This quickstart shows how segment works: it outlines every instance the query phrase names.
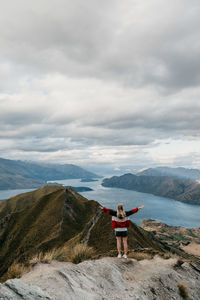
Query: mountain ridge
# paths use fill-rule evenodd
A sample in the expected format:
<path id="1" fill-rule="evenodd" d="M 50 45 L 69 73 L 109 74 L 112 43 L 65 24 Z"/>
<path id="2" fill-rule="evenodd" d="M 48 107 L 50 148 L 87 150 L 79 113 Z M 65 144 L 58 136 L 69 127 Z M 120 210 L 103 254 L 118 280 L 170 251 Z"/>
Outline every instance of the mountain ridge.
<path id="1" fill-rule="evenodd" d="M 136 175 L 141 176 L 141 175 L 152 176 L 164 176 L 182 179 L 185 180 L 200 180 L 200 170 L 198 169 L 192 169 L 181 167 L 174 168 L 161 166 L 160 167 L 152 168 L 148 168 L 142 169 L 142 170 L 137 172 Z"/>
<path id="2" fill-rule="evenodd" d="M 134 190 L 140 192 L 148 193 L 153 194 L 157 196 L 165 197 L 169 198 L 183 202 L 195 204 L 200 204 L 200 183 L 196 181 L 180 180 L 180 179 L 164 176 L 150 176 L 142 175 L 138 176 L 130 173 L 128 173 L 121 176 L 114 176 L 110 178 L 105 178 L 101 184 L 105 187 L 109 187 L 122 188 L 130 190 Z"/>
<path id="3" fill-rule="evenodd" d="M 0 158 L 0 189 L 9 189 L 32 188 L 37 188 L 45 185 L 47 181 L 55 180 L 70 179 L 90 179 L 95 178 L 100 176 L 84 169 L 78 166 L 71 164 L 53 164 L 41 162 L 42 163 L 31 162 L 16 160 L 11 160 Z"/>
<path id="4" fill-rule="evenodd" d="M 35 191 L 18 195 L 0 203 L 0 277 L 5 278 L 5 274 L 13 263 L 27 263 L 36 253 L 51 251 L 56 248 L 64 247 L 68 248 L 74 246 L 78 243 L 82 243 L 93 248 L 97 256 L 113 255 L 113 251 L 116 252 L 116 240 L 111 227 L 111 219 L 109 215 L 103 213 L 99 208 L 99 203 L 93 200 L 88 200 L 70 188 L 66 188 L 59 186 L 46 186 Z M 170 248 L 159 241 L 150 233 L 135 224 L 131 222 L 129 230 L 129 243 L 130 249 L 153 249 L 148 251 L 164 253 L 170 251 L 174 252 L 176 250 Z M 179 254 L 188 257 L 183 251 Z"/>

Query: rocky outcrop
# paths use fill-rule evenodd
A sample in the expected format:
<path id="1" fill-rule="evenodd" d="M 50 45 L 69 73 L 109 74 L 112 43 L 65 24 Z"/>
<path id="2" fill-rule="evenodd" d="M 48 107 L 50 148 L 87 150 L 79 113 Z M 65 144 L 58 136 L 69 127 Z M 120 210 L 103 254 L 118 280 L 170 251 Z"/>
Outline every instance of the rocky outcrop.
<path id="1" fill-rule="evenodd" d="M 177 200 L 183 202 L 195 204 L 200 204 L 200 183 L 197 181 L 181 180 L 181 179 L 163 176 L 142 176 L 144 175 L 139 176 L 128 173 L 130 174 L 125 174 L 121 176 L 114 176 L 110 178 L 104 178 L 102 185 L 106 187 L 110 187 L 121 188 L 130 190 L 134 190 L 140 192 L 153 194 L 158 196 L 165 197 Z"/>
<path id="2" fill-rule="evenodd" d="M 178 263 L 176 259 L 172 259 L 164 260 L 157 256 L 150 260 L 137 261 L 133 259 L 129 259 L 105 258 L 97 260 L 83 262 L 77 265 L 54 261 L 50 264 L 37 264 L 32 271 L 26 274 L 20 279 L 9 280 L 0 286 L 0 299 L 22 299 L 33 300 L 38 299 L 71 300 L 75 300 L 79 299 L 84 300 L 93 299 L 98 300 L 102 299 L 117 300 L 125 299 L 138 300 L 181 300 L 180 291 L 178 285 L 182 285 L 185 292 L 189 294 L 189 299 L 194 300 L 199 300 L 200 296 L 200 288 L 199 284 L 200 276 L 200 270 L 197 265 L 186 263 Z"/>
<path id="3" fill-rule="evenodd" d="M 28 284 L 28 285 L 21 280 L 17 279 L 12 279 L 7 281 L 4 285 L 0 285 L 0 299 L 9 300 L 18 300 L 22 299 L 31 300 L 38 300 L 36 299 L 48 300 L 52 299 L 47 293 L 37 286 L 36 285 Z"/>

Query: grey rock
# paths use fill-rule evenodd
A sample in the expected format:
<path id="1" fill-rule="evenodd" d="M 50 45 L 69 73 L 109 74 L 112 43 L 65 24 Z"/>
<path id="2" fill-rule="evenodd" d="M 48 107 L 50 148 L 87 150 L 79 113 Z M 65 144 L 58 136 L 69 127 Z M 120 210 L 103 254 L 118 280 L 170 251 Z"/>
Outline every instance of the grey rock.
<path id="1" fill-rule="evenodd" d="M 182 300 L 179 292 L 178 283 L 182 284 L 187 288 L 190 300 L 200 300 L 200 273 L 198 264 L 183 263 L 179 266 L 176 259 L 171 259 L 165 260 L 157 256 L 151 260 L 147 260 L 137 261 L 133 259 L 121 259 L 108 257 L 97 260 L 83 262 L 77 265 L 71 263 L 52 261 L 51 264 L 38 264 L 28 273 L 22 276 L 21 280 L 10 280 L 1 286 L 1 292 L 4 298 L 0 299 L 43 299 L 66 300 L 101 300 L 105 299 L 114 300 L 137 300 Z M 16 297 L 12 298 L 12 293 L 15 293 Z"/>
<path id="2" fill-rule="evenodd" d="M 40 287 L 25 283 L 21 280 L 17 279 L 11 279 L 7 281 L 6 282 L 6 283 L 0 285 L 0 299 L 3 300 L 16 300 L 20 299 L 31 300 L 49 300 L 54 299 L 47 294 L 47 292 L 42 291 Z"/>

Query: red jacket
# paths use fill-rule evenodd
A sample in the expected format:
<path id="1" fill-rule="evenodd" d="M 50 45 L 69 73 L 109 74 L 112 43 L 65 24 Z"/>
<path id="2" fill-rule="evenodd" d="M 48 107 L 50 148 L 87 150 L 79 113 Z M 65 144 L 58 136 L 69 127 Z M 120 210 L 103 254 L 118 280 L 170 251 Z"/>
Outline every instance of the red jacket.
<path id="1" fill-rule="evenodd" d="M 138 212 L 138 208 L 133 209 L 129 211 L 124 212 L 126 213 L 126 217 L 121 219 L 117 217 L 117 211 L 116 211 L 103 207 L 103 211 L 108 214 L 112 215 L 112 228 L 120 228 L 129 227 L 130 225 L 130 221 L 128 217 L 129 216 L 133 214 Z"/>

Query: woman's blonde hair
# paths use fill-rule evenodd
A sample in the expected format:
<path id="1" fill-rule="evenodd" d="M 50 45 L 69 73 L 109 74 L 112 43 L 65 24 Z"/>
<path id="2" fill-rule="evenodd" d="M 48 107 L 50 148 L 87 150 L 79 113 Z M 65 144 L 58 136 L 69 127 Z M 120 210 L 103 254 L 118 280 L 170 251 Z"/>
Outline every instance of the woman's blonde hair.
<path id="1" fill-rule="evenodd" d="M 123 207 L 123 204 L 119 204 L 117 208 L 117 217 L 120 219 L 122 219 L 126 217 L 126 214 Z"/>

